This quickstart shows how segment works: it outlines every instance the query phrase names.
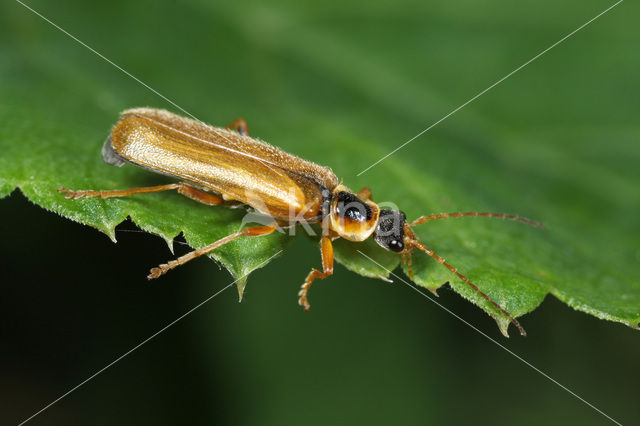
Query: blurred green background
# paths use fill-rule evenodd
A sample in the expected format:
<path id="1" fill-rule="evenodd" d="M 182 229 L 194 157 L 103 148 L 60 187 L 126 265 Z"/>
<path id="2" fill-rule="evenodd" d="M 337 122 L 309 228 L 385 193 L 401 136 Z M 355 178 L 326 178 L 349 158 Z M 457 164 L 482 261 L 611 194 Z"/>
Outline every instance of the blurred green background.
<path id="1" fill-rule="evenodd" d="M 599 1 L 543 2 L 359 2 L 256 2 L 152 1 L 92 3 L 76 1 L 45 2 L 29 1 L 31 6 L 199 118 L 220 125 L 240 116 L 248 120 L 252 133 L 330 167 L 353 188 L 370 183 L 358 172 L 613 3 Z M 310 267 L 319 265 L 317 247 L 298 237 L 284 256 L 251 275 L 243 303 L 230 288 L 32 420 L 32 424 L 236 424 L 241 425 L 412 424 L 608 424 L 608 420 L 403 284 L 372 281 L 337 267 L 335 276 L 313 287 L 311 313 L 303 314 L 295 303 L 298 286 Z M 26 418 L 232 281 L 227 272 L 206 261 L 196 262 L 150 285 L 143 278 L 148 268 L 172 256 L 161 238 L 135 232 L 132 223 L 122 224 L 117 246 L 93 229 L 70 222 L 33 205 L 17 192 L 0 202 L 2 249 L 0 424 L 14 424 Z M 588 207 L 599 200 L 579 186 L 580 173 L 605 172 L 623 188 L 640 183 L 638 128 L 640 58 L 637 3 L 625 2 L 398 153 L 398 160 L 415 164 L 439 151 L 433 141 L 451 141 L 450 154 L 434 172 L 474 181 L 456 166 L 455 154 L 499 157 L 505 162 L 521 156 L 538 156 L 541 178 L 560 181 L 557 192 L 539 195 L 533 188 L 513 204 L 566 201 L 575 205 L 576 226 L 594 222 Z M 57 135 L 81 131 L 96 148 L 120 109 L 141 105 L 171 108 L 167 103 L 21 6 L 9 0 L 0 6 L 0 73 L 11 81 L 0 95 L 1 108 L 12 108 L 13 125 L 29 127 L 29 113 L 51 118 L 38 126 Z M 503 339 L 491 318 L 444 287 L 437 300 L 625 425 L 639 422 L 640 338 L 637 331 L 575 312 L 551 297 L 522 320 L 530 336 Z M 590 249 L 614 251 L 638 238 L 637 211 L 630 211 L 628 223 L 604 224 L 587 230 L 607 243 Z M 359 155 L 334 155 L 352 135 L 373 143 Z M 625 263 L 638 270 L 640 252 L 621 252 Z M 59 126 L 58 116 L 78 117 L 72 128 Z M 557 170 L 561 160 L 573 174 L 570 181 Z M 479 198 L 491 197 L 492 189 L 478 188 Z M 503 188 L 497 173 L 495 191 Z"/>

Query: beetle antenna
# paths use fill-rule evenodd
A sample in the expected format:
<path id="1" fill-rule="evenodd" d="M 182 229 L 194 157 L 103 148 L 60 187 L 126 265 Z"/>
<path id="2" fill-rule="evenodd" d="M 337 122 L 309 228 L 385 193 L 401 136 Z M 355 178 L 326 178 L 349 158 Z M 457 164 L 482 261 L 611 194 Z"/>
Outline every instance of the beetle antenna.
<path id="1" fill-rule="evenodd" d="M 452 272 L 461 279 L 480 295 L 508 318 L 518 329 L 522 336 L 526 336 L 526 332 L 519 322 L 508 312 L 486 294 L 482 291 L 465 276 L 458 272 L 456 268 L 447 263 L 444 258 L 436 254 L 431 250 L 427 248 L 420 242 L 414 239 L 407 241 L 407 243 L 423 251 Z"/>
<path id="2" fill-rule="evenodd" d="M 431 220 L 459 217 L 482 217 L 495 218 L 507 220 L 517 221 L 536 227 L 545 228 L 544 224 L 527 218 L 515 215 L 502 213 L 476 212 L 453 212 L 451 213 L 442 213 L 425 216 L 420 217 L 409 224 L 409 226 L 414 226 L 419 225 Z"/>

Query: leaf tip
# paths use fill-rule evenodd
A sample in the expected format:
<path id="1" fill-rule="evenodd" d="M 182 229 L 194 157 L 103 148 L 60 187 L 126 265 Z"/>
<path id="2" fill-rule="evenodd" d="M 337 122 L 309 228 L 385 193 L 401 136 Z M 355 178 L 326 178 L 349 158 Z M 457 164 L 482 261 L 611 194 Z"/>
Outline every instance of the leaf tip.
<path id="1" fill-rule="evenodd" d="M 497 325 L 500 332 L 504 337 L 508 338 L 510 337 L 509 332 L 509 327 L 512 323 L 510 319 L 497 312 L 490 312 L 485 310 L 485 312 L 489 314 L 496 322 L 496 326 Z"/>
<path id="2" fill-rule="evenodd" d="M 238 293 L 239 299 L 239 303 L 242 302 L 245 289 L 248 276 L 246 274 L 245 276 L 238 280 L 236 284 L 237 286 Z"/>
<path id="3" fill-rule="evenodd" d="M 497 324 L 499 329 L 501 333 L 504 337 L 509 338 L 509 334 L 508 330 L 510 323 L 510 321 L 506 321 L 506 322 L 501 319 L 496 319 Z"/>
<path id="4" fill-rule="evenodd" d="M 392 280 L 387 276 L 382 275 L 378 274 L 374 276 L 376 278 L 386 282 L 393 283 L 393 280 Z"/>
<path id="5" fill-rule="evenodd" d="M 175 250 L 175 245 L 174 238 L 166 235 L 167 234 L 160 234 L 161 238 L 163 238 L 167 245 L 172 255 L 176 254 L 175 253 L 174 248 Z"/>
<path id="6" fill-rule="evenodd" d="M 115 229 L 115 227 L 107 227 L 101 230 L 110 238 L 110 239 L 113 243 L 117 243 L 117 239 Z"/>

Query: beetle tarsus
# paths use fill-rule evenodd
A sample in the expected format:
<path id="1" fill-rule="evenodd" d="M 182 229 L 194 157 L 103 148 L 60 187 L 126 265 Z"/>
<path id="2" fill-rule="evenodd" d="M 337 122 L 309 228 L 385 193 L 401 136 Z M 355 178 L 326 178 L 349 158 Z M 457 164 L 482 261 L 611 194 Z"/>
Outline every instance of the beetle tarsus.
<path id="1" fill-rule="evenodd" d="M 167 262 L 169 263 L 161 264 L 158 266 L 151 269 L 150 273 L 147 277 L 149 280 L 157 278 L 165 274 L 170 270 L 182 264 L 179 260 L 171 260 Z"/>
<path id="2" fill-rule="evenodd" d="M 305 282 L 302 286 L 302 287 L 298 294 L 299 297 L 298 304 L 304 308 L 305 312 L 308 312 L 310 308 L 310 305 L 308 301 L 308 292 L 311 285 L 311 283 L 307 282 Z"/>
<path id="3" fill-rule="evenodd" d="M 300 306 L 304 307 L 305 311 L 308 311 L 310 307 L 308 300 L 308 293 L 313 282 L 317 279 L 325 279 L 333 274 L 333 247 L 331 242 L 331 238 L 327 236 L 323 236 L 321 240 L 321 244 L 322 264 L 323 270 L 321 271 L 313 267 L 311 271 L 308 275 L 298 294 L 299 298 L 298 302 Z"/>
<path id="4" fill-rule="evenodd" d="M 273 232 L 278 228 L 275 222 L 268 225 L 245 228 L 241 231 L 229 235 L 218 240 L 213 243 L 201 248 L 192 251 L 176 259 L 171 260 L 165 263 L 151 269 L 147 279 L 152 279 L 157 278 L 169 271 L 198 257 L 206 254 L 230 242 L 243 236 L 252 237 L 256 236 L 267 235 Z"/>
<path id="5" fill-rule="evenodd" d="M 106 198 L 103 193 L 106 191 L 92 190 L 76 190 L 78 191 L 71 190 L 65 187 L 61 187 L 56 191 L 63 192 L 66 199 L 73 199 L 97 197 Z"/>
<path id="6" fill-rule="evenodd" d="M 163 268 L 168 265 L 164 264 L 161 264 L 163 265 L 159 265 L 159 267 L 155 267 L 151 269 L 149 274 L 147 277 L 148 280 L 159 278 L 162 275 L 167 272 L 168 269 Z"/>
<path id="7" fill-rule="evenodd" d="M 82 197 L 86 194 L 83 193 L 86 191 L 74 191 L 69 189 L 65 187 L 61 187 L 59 188 L 58 188 L 57 192 L 61 192 L 64 193 L 64 197 L 67 199 L 72 199 L 70 198 L 77 199 Z"/>

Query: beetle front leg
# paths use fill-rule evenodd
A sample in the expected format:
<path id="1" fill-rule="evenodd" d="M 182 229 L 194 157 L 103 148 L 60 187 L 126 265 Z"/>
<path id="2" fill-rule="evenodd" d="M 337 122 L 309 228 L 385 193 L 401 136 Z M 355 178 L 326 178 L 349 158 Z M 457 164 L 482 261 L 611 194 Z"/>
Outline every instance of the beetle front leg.
<path id="1" fill-rule="evenodd" d="M 298 294 L 299 298 L 299 305 L 303 306 L 306 312 L 310 307 L 308 300 L 308 293 L 312 284 L 315 279 L 325 279 L 333 274 L 333 248 L 331 240 L 329 236 L 323 236 L 321 242 L 321 251 L 323 272 L 322 272 L 314 268 L 312 270 L 308 275 Z"/>
<path id="2" fill-rule="evenodd" d="M 358 198 L 360 198 L 364 200 L 372 200 L 372 196 L 371 191 L 368 187 L 363 187 L 358 193 Z"/>

